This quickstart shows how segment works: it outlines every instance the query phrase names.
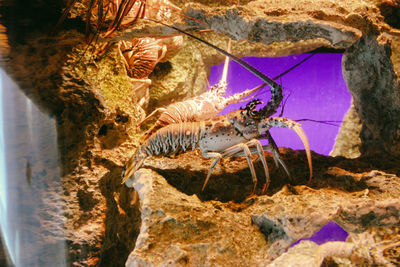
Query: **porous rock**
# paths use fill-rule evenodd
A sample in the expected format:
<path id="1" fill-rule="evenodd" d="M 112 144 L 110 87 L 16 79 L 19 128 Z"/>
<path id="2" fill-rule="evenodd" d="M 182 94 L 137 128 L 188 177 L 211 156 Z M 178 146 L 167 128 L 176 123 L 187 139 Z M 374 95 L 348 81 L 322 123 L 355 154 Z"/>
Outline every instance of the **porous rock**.
<path id="1" fill-rule="evenodd" d="M 137 266 L 192 265 L 225 266 L 226 262 L 237 265 L 261 265 L 269 263 L 286 251 L 290 244 L 301 238 L 309 237 L 333 219 L 349 232 L 361 232 L 375 226 L 392 227 L 399 223 L 400 202 L 397 197 L 400 192 L 400 178 L 392 174 L 376 171 L 368 171 L 368 166 L 361 170 L 354 171 L 349 165 L 363 166 L 368 160 L 350 160 L 343 158 L 330 158 L 328 166 L 325 157 L 315 155 L 315 166 L 317 170 L 310 186 L 300 185 L 306 182 L 307 168 L 304 162 L 304 154 L 290 153 L 290 168 L 293 174 L 295 186 L 285 185 L 287 179 L 272 163 L 272 158 L 267 154 L 273 179 L 267 195 L 248 197 L 252 187 L 248 168 L 245 160 L 225 160 L 221 166 L 217 167 L 204 191 L 200 191 L 211 161 L 200 158 L 195 151 L 171 159 L 165 158 L 148 160 L 143 168 L 136 173 L 131 185 L 138 191 L 142 213 L 142 225 L 135 249 L 128 258 L 127 266 Z M 257 175 L 262 182 L 262 164 L 256 164 Z M 257 193 L 261 193 L 261 184 L 257 189 Z M 242 201 L 238 203 L 231 200 Z M 306 257 L 305 261 L 311 260 Z"/>
<path id="2" fill-rule="evenodd" d="M 350 107 L 346 113 L 341 126 L 338 134 L 335 141 L 334 147 L 330 153 L 330 156 L 343 156 L 349 158 L 356 158 L 361 155 L 360 151 L 361 141 L 360 136 L 362 125 L 361 121 L 356 111 L 353 102 Z"/>
<path id="3" fill-rule="evenodd" d="M 68 253 L 67 262 L 78 266 L 123 266 L 131 252 L 127 264 L 151 265 L 200 263 L 208 265 L 233 263 L 238 265 L 267 264 L 284 252 L 291 242 L 310 235 L 332 219 L 349 231 L 376 225 L 391 225 L 398 222 L 398 164 L 396 156 L 399 152 L 398 123 L 398 78 L 399 39 L 392 36 L 396 31 L 393 19 L 381 11 L 384 1 L 308 0 L 240 1 L 240 6 L 228 1 L 201 0 L 191 3 L 176 0 L 176 4 L 183 7 L 185 14 L 204 20 L 215 32 L 201 35 L 221 47 L 226 47 L 226 36 L 236 39 L 231 50 L 238 56 L 280 56 L 311 51 L 321 47 L 345 50 L 343 65 L 344 77 L 354 98 L 354 105 L 362 123 L 361 146 L 362 158 L 351 160 L 313 155 L 315 176 L 311 184 L 306 186 L 308 171 L 304 154 L 290 150 L 282 150 L 284 160 L 292 173 L 291 181 L 278 169 L 271 167 L 272 182 L 266 196 L 248 198 L 253 186 L 244 158 L 228 160 L 217 166 L 204 193 L 201 189 L 210 161 L 203 160 L 197 151 L 173 159 L 157 158 L 148 160 L 135 181 L 140 200 L 135 202 L 134 191 L 120 184 L 120 175 L 124 164 L 132 154 L 140 134 L 134 127 L 141 116 L 120 57 L 115 48 L 99 58 L 86 46 L 81 18 L 85 16 L 85 6 L 80 3 L 73 12 L 83 11 L 65 24 L 57 34 L 50 36 L 46 33 L 56 22 L 64 1 L 54 1 L 56 6 L 49 6 L 39 0 L 32 10 L 27 6 L 19 6 L 3 18 L 6 29 L 8 44 L 1 57 L 7 59 L 6 71 L 39 107 L 56 118 L 60 156 L 62 195 L 51 186 L 40 188 L 46 196 L 60 196 L 64 213 L 51 214 L 43 220 L 41 238 L 49 248 L 53 243 L 46 243 L 47 236 L 57 236 L 62 228 Z M 223 62 L 223 56 L 187 38 L 183 53 L 157 67 L 151 77 L 153 84 L 150 90 L 153 98 L 150 109 L 205 91 L 205 79 L 211 65 Z M 261 192 L 263 172 L 257 163 L 257 175 L 260 179 L 257 194 Z M 54 263 L 49 254 L 43 261 L 44 266 Z M 35 15 L 46 13 L 47 22 Z M 58 201 L 51 210 L 58 210 Z M 367 152 L 382 152 L 376 156 Z M 14 16 L 25 19 L 15 21 Z M 285 186 L 289 181 L 293 186 Z"/>
<path id="4" fill-rule="evenodd" d="M 284 253 L 276 259 L 271 263 L 265 266 L 271 267 L 288 266 L 298 267 L 305 266 L 315 266 L 316 258 L 316 253 L 318 249 L 318 245 L 311 241 L 302 241 L 294 247 L 288 249 L 288 251 Z"/>

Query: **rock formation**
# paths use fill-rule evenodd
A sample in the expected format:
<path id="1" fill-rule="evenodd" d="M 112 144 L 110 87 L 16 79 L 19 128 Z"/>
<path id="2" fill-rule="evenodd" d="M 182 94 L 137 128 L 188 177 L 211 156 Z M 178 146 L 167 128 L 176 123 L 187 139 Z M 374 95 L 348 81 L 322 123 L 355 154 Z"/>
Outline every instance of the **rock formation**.
<path id="1" fill-rule="evenodd" d="M 399 224 L 400 196 L 399 162 L 400 144 L 400 119 L 399 84 L 400 40 L 398 16 L 399 5 L 396 1 L 324 0 L 284 0 L 224 1 L 170 1 L 182 8 L 182 14 L 194 19 L 182 19 L 180 26 L 212 29 L 212 32 L 201 33 L 201 37 L 223 48 L 227 37 L 234 39 L 232 50 L 236 56 L 280 56 L 308 52 L 321 47 L 343 51 L 343 74 L 352 96 L 358 127 L 362 129 L 358 140 L 345 141 L 344 147 L 360 147 L 361 157 L 346 160 L 347 152 L 339 152 L 336 157 L 326 157 L 313 153 L 314 177 L 310 185 L 306 185 L 308 173 L 304 152 L 281 148 L 283 159 L 292 173 L 292 180 L 274 166 L 271 156 L 267 153 L 272 179 L 267 195 L 248 196 L 253 185 L 245 159 L 227 159 L 217 166 L 206 189 L 201 193 L 201 187 L 211 161 L 202 158 L 198 150 L 172 158 L 160 157 L 149 159 L 131 182 L 138 193 L 138 200 L 133 189 L 120 184 L 123 166 L 137 147 L 142 130 L 135 127 L 142 115 L 137 106 L 135 95 L 130 87 L 122 59 L 115 46 L 103 54 L 98 52 L 105 42 L 114 42 L 149 32 L 153 34 L 171 33 L 171 29 L 149 22 L 141 22 L 134 26 L 123 28 L 114 37 L 94 39 L 91 46 L 87 46 L 84 22 L 88 1 L 77 1 L 68 19 L 55 31 L 54 26 L 62 12 L 64 1 L 55 1 L 51 6 L 46 1 L 38 0 L 26 5 L 21 1 L 2 6 L 0 11 L 7 36 L 0 32 L 0 40 L 8 43 L 7 49 L 0 49 L 2 66 L 25 94 L 41 109 L 56 119 L 58 147 L 60 158 L 63 209 L 62 220 L 54 220 L 60 227 L 50 227 L 40 233 L 43 246 L 50 246 L 45 236 L 63 229 L 69 266 L 146 266 L 177 265 L 238 266 L 274 264 L 294 241 L 309 236 L 333 219 L 350 233 L 365 231 L 372 227 L 392 227 Z M 225 59 L 214 50 L 185 37 L 185 46 L 169 62 L 158 64 L 151 76 L 149 110 L 196 95 L 205 90 L 210 66 L 220 63 Z M 259 195 L 264 177 L 261 166 L 256 164 Z M 48 185 L 39 189 L 50 195 L 60 193 Z M 50 267 L 55 260 L 49 254 L 41 262 Z M 315 251 L 315 245 L 303 245 L 302 251 Z M 357 127 L 347 127 L 350 134 Z"/>

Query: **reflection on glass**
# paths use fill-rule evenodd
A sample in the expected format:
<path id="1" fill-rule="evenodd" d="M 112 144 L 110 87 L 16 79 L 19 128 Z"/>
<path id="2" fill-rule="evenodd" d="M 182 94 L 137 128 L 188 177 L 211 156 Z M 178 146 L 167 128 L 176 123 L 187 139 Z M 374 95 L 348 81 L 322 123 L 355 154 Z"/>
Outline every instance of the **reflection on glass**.
<path id="1" fill-rule="evenodd" d="M 1 83 L 0 98 L 0 172 L 0 224 L 3 244 L 7 250 L 13 265 L 18 266 L 66 266 L 64 223 L 63 212 L 65 204 L 62 199 L 63 194 L 58 163 L 56 124 L 55 120 L 39 110 L 31 100 L 25 96 L 15 83 L 6 75 L 4 71 L 0 70 Z"/>

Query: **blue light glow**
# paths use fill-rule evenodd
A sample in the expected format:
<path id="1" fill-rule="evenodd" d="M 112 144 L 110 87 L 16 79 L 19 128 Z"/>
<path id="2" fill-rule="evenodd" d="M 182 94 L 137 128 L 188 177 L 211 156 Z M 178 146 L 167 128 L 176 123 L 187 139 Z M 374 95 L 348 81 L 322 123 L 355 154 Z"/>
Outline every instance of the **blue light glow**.
<path id="1" fill-rule="evenodd" d="M 58 152 L 56 122 L 45 113 L 41 112 L 32 100 L 27 97 L 18 86 L 5 72 L 1 71 L 2 85 L 0 97 L 0 224 L 3 240 L 14 266 L 41 266 L 45 263 L 52 263 L 52 266 L 66 266 L 66 249 L 64 229 L 65 218 L 59 214 L 63 214 L 65 205 L 63 198 L 58 161 Z"/>
<path id="2" fill-rule="evenodd" d="M 3 243 L 10 257 L 13 264 L 16 265 L 16 262 L 15 247 L 14 241 L 9 234 L 12 232 L 11 226 L 7 219 L 9 216 L 8 204 L 7 197 L 8 199 L 7 190 L 8 186 L 7 181 L 7 171 L 5 142 L 4 133 L 4 120 L 3 97 L 4 91 L 3 80 L 4 72 L 0 68 L 0 225 L 2 236 Z"/>

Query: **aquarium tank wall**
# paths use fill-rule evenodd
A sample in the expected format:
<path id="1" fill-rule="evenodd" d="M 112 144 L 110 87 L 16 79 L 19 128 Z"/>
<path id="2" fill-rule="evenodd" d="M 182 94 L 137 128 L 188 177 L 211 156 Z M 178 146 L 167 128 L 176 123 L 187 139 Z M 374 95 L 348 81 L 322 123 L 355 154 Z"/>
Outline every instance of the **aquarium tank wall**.
<path id="1" fill-rule="evenodd" d="M 400 256 L 400 157 L 399 119 L 400 5 L 397 1 L 259 0 L 218 1 L 144 0 L 114 1 L 15 0 L 0 2 L 0 266 L 222 266 L 398 266 Z"/>

